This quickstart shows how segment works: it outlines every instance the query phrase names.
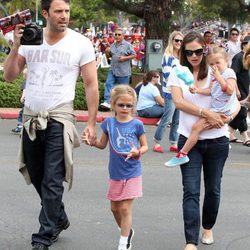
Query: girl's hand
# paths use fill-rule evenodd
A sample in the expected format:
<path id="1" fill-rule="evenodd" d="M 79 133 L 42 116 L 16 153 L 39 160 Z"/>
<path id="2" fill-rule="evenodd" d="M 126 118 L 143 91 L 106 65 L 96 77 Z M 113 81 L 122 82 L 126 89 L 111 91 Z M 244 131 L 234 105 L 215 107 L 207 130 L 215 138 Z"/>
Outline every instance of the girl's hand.
<path id="1" fill-rule="evenodd" d="M 133 145 L 135 144 L 131 144 L 132 149 L 131 150 L 127 156 L 125 160 L 126 161 L 130 159 L 131 158 L 135 158 L 140 156 L 140 151 Z"/>
<path id="2" fill-rule="evenodd" d="M 198 89 L 196 86 L 190 86 L 189 89 L 189 91 L 193 94 L 197 93 Z"/>
<path id="3" fill-rule="evenodd" d="M 219 71 L 217 66 L 211 66 L 212 71 L 212 75 L 218 80 L 218 78 L 222 77 L 221 76 L 220 71 Z"/>

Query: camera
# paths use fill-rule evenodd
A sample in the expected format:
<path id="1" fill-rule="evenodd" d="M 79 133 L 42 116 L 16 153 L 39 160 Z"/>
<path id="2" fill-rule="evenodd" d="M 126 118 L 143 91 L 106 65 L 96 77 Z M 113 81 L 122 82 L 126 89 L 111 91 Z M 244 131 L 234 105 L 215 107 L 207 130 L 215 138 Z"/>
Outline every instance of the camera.
<path id="1" fill-rule="evenodd" d="M 9 32 L 15 29 L 15 26 L 20 23 L 25 25 L 24 31 L 21 40 L 21 44 L 24 45 L 39 45 L 43 43 L 43 30 L 40 26 L 35 23 L 32 22 L 31 11 L 28 9 L 25 10 L 17 13 L 0 19 L 0 28 L 2 31 L 4 35 Z"/>
<path id="2" fill-rule="evenodd" d="M 35 23 L 31 23 L 27 25 L 26 25 L 24 29 L 23 35 L 21 38 L 21 44 L 24 45 L 41 45 L 43 42 L 43 31 L 42 27 L 41 27 Z"/>

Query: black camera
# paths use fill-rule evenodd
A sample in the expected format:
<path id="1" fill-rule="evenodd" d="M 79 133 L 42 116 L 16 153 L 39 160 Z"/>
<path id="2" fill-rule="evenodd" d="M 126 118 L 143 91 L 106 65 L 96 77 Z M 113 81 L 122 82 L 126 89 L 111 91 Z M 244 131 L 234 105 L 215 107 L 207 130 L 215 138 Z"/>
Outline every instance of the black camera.
<path id="1" fill-rule="evenodd" d="M 13 30 L 14 30 L 16 25 L 21 23 L 25 25 L 23 36 L 21 39 L 21 44 L 24 45 L 39 45 L 43 43 L 43 30 L 40 26 L 35 23 L 32 23 L 31 17 L 31 13 L 29 9 L 22 11 L 6 17 L 0 19 L 0 28 L 2 31 L 4 35 L 9 32 Z"/>
<path id="2" fill-rule="evenodd" d="M 27 25 L 26 25 L 24 29 L 23 35 L 21 38 L 21 44 L 24 45 L 41 45 L 43 42 L 43 28 L 38 25 L 35 23 L 31 23 Z"/>

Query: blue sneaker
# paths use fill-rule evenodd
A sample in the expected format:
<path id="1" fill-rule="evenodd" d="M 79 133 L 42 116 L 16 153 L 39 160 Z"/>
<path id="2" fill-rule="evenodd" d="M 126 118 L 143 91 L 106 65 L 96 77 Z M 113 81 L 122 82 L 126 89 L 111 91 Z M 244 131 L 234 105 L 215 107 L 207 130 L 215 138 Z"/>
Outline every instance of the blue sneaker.
<path id="1" fill-rule="evenodd" d="M 187 156 L 185 156 L 178 158 L 176 156 L 174 157 L 170 160 L 165 163 L 164 165 L 168 167 L 173 167 L 184 164 L 188 162 L 189 162 L 189 157 Z"/>

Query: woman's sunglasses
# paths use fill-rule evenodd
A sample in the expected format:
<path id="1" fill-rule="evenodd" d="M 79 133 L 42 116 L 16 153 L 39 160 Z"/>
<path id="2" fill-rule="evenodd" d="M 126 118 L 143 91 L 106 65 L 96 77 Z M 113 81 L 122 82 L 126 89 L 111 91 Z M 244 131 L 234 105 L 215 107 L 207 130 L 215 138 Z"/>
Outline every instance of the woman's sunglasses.
<path id="1" fill-rule="evenodd" d="M 173 40 L 177 43 L 182 43 L 183 40 L 179 39 L 175 39 Z"/>
<path id="2" fill-rule="evenodd" d="M 187 57 L 191 57 L 194 53 L 196 56 L 201 56 L 204 52 L 205 51 L 201 48 L 202 49 L 192 50 L 185 50 L 184 52 Z"/>
<path id="3" fill-rule="evenodd" d="M 130 109 L 134 107 L 133 106 L 132 104 L 128 104 L 118 103 L 116 105 L 121 108 L 126 108 Z"/>

